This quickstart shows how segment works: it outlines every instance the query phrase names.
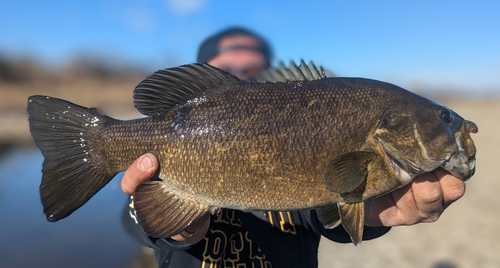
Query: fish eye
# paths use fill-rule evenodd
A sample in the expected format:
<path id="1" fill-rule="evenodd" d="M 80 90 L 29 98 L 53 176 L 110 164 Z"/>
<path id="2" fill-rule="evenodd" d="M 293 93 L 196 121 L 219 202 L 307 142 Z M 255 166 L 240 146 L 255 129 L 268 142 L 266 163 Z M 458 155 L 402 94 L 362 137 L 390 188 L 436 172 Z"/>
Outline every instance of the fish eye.
<path id="1" fill-rule="evenodd" d="M 452 113 L 447 109 L 441 109 L 440 112 L 440 118 L 444 121 L 448 123 L 450 123 L 452 121 L 453 117 Z"/>

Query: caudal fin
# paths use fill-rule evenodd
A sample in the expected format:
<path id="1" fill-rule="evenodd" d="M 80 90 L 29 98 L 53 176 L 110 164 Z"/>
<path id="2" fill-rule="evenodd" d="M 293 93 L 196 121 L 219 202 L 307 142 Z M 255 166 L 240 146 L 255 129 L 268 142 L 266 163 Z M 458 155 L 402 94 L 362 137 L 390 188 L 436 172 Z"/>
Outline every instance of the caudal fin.
<path id="1" fill-rule="evenodd" d="M 95 109 L 90 109 L 59 99 L 43 96 L 31 96 L 28 100 L 28 110 L 30 130 L 36 144 L 40 149 L 44 157 L 43 167 L 42 171 L 43 175 L 40 187 L 40 194 L 41 200 L 47 220 L 53 222 L 66 217 L 84 204 L 111 180 L 117 172 L 108 170 L 101 152 L 105 146 L 100 139 L 100 134 L 104 126 L 114 119 L 98 114 Z"/>

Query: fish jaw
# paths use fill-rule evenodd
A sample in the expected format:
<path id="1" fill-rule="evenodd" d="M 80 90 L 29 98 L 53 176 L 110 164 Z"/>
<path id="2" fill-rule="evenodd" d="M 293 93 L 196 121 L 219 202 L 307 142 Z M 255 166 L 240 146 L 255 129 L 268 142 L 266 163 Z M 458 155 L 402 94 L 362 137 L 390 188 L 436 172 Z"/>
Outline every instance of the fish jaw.
<path id="1" fill-rule="evenodd" d="M 471 158 L 471 159 L 467 157 L 464 151 L 460 151 L 459 153 L 454 155 L 447 161 L 443 163 L 442 167 L 456 177 L 466 181 L 474 175 L 475 171 L 475 164 L 476 160 L 475 157 Z"/>
<path id="2" fill-rule="evenodd" d="M 473 122 L 465 120 L 463 126 L 460 130 L 455 133 L 455 139 L 457 147 L 457 153 L 453 154 L 449 159 L 442 164 L 442 167 L 453 175 L 465 181 L 469 179 L 473 176 L 475 172 L 476 162 L 476 149 L 472 140 L 469 133 L 478 133 L 478 128 Z"/>

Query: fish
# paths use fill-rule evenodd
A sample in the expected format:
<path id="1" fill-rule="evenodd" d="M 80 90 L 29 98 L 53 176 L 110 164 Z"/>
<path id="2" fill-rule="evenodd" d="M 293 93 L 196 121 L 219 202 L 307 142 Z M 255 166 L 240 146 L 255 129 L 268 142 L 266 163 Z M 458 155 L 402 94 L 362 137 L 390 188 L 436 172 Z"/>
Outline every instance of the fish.
<path id="1" fill-rule="evenodd" d="M 157 71 L 138 84 L 134 90 L 134 106 L 146 117 L 130 120 L 119 120 L 101 114 L 96 110 L 53 97 L 37 95 L 28 98 L 29 127 L 34 140 L 44 156 L 40 193 L 44 213 L 48 221 L 55 222 L 68 216 L 88 201 L 118 173 L 126 169 L 142 154 L 151 152 L 159 159 L 160 167 L 155 177 L 137 186 L 133 198 L 138 220 L 145 234 L 162 239 L 179 233 L 197 219 L 225 208 L 249 211 L 269 211 L 316 210 L 319 219 L 327 229 L 343 225 L 354 244 L 361 243 L 364 225 L 364 203 L 410 183 L 417 176 L 441 167 L 465 181 L 474 175 L 476 163 L 476 149 L 470 134 L 479 132 L 477 125 L 463 118 L 449 108 L 390 83 L 365 78 L 347 77 L 326 77 L 323 69 L 301 61 L 299 66 L 292 62 L 289 67 L 281 66 L 266 72 L 260 79 L 245 81 L 207 64 L 188 64 Z"/>

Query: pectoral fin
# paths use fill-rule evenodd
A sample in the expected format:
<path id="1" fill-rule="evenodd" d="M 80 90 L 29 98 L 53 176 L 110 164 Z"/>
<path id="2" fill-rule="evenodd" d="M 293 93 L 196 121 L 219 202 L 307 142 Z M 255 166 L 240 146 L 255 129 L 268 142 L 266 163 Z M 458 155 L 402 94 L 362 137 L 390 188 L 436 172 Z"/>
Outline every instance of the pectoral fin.
<path id="1" fill-rule="evenodd" d="M 319 219 L 326 229 L 332 229 L 336 227 L 341 223 L 341 219 L 339 213 L 338 207 L 336 203 L 335 204 L 324 206 L 316 209 L 317 214 Z"/>
<path id="2" fill-rule="evenodd" d="M 362 241 L 363 232 L 364 228 L 364 202 L 359 202 L 355 203 L 338 203 L 338 209 L 342 223 L 343 227 L 349 234 L 354 245 L 356 245 Z"/>
<path id="3" fill-rule="evenodd" d="M 148 181 L 138 186 L 134 194 L 134 205 L 138 220 L 144 231 L 148 236 L 159 238 L 165 238 L 179 233 L 187 227 L 193 221 L 203 216 L 210 211 L 214 211 L 217 209 L 201 203 L 199 201 L 193 200 L 188 197 L 180 196 L 170 191 L 162 181 Z"/>
<path id="4" fill-rule="evenodd" d="M 339 193 L 344 193 L 352 191 L 364 181 L 368 173 L 367 166 L 372 160 L 376 158 L 376 154 L 364 151 L 359 151 L 355 152 L 349 153 L 340 156 L 331 161 L 324 170 L 322 177 L 326 187 L 328 190 Z"/>

